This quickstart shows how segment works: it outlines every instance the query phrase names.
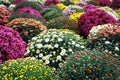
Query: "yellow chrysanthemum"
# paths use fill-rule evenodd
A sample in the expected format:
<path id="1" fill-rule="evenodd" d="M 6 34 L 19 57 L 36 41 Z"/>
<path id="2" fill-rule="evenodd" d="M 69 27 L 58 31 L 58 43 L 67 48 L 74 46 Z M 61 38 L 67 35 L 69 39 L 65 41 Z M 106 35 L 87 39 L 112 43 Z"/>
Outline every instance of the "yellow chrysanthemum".
<path id="1" fill-rule="evenodd" d="M 77 12 L 72 14 L 71 14 L 69 18 L 71 20 L 73 20 L 77 23 L 78 22 L 78 18 L 83 14 L 85 13 L 83 12 Z"/>
<path id="2" fill-rule="evenodd" d="M 67 6 L 61 3 L 60 4 L 56 4 L 56 6 L 58 6 L 61 10 L 62 8 L 62 10 L 66 8 Z"/>
<path id="3" fill-rule="evenodd" d="M 81 1 L 85 1 L 83 0 L 71 0 L 72 3 L 76 4 Z"/>
<path id="4" fill-rule="evenodd" d="M 120 9 L 119 9 L 115 11 L 117 12 L 117 13 L 120 18 Z"/>

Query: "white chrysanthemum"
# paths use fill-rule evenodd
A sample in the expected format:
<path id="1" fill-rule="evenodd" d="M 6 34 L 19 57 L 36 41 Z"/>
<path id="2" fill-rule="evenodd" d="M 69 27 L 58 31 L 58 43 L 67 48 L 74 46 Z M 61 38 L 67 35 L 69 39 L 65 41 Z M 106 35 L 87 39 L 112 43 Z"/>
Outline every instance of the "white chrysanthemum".
<path id="1" fill-rule="evenodd" d="M 115 47 L 115 50 L 119 51 L 119 48 L 117 47 Z"/>
<path id="2" fill-rule="evenodd" d="M 60 42 L 64 40 L 60 38 L 59 39 L 58 37 L 58 42 Z"/>
<path id="3" fill-rule="evenodd" d="M 59 63 L 59 67 L 62 67 L 63 65 L 63 63 Z"/>
<path id="4" fill-rule="evenodd" d="M 78 44 L 74 45 L 77 47 L 80 47 L 80 45 Z"/>
<path id="5" fill-rule="evenodd" d="M 72 41 L 72 44 L 75 45 L 75 41 Z"/>
<path id="6" fill-rule="evenodd" d="M 57 60 L 61 61 L 62 59 L 60 55 L 58 55 L 56 60 L 59 61 Z"/>
<path id="7" fill-rule="evenodd" d="M 73 51 L 70 47 L 70 49 L 67 50 L 71 52 Z"/>
<path id="8" fill-rule="evenodd" d="M 52 36 L 53 38 L 58 37 L 57 35 L 53 34 Z"/>
<path id="9" fill-rule="evenodd" d="M 46 0 L 29 0 L 27 1 L 32 1 L 36 2 L 40 4 L 44 4 Z"/>
<path id="10" fill-rule="evenodd" d="M 57 44 L 55 44 L 54 47 L 57 48 L 60 46 Z"/>
<path id="11" fill-rule="evenodd" d="M 41 44 L 36 44 L 37 48 L 39 48 L 39 49 L 43 47 L 43 45 Z"/>
<path id="12" fill-rule="evenodd" d="M 118 15 L 114 10 L 107 6 L 103 7 L 98 8 L 102 10 L 103 10 L 108 13 L 108 14 L 112 16 L 117 20 L 119 17 Z"/>
<path id="13" fill-rule="evenodd" d="M 49 60 L 45 60 L 45 64 L 49 64 L 51 62 Z"/>
<path id="14" fill-rule="evenodd" d="M 105 41 L 105 44 L 111 44 L 110 41 Z"/>
<path id="15" fill-rule="evenodd" d="M 39 54 L 40 52 L 40 50 L 36 50 L 36 53 Z"/>
<path id="16" fill-rule="evenodd" d="M 12 4 L 9 6 L 9 10 L 10 8 L 11 10 L 15 8 L 16 5 Z"/>
<path id="17" fill-rule="evenodd" d="M 39 57 L 42 58 L 43 56 L 42 52 L 41 54 L 40 52 Z"/>
<path id="18" fill-rule="evenodd" d="M 45 42 L 49 42 L 49 40 L 51 39 L 47 38 L 46 37 Z"/>
<path id="19" fill-rule="evenodd" d="M 86 48 L 84 47 L 86 46 L 81 46 L 82 49 Z"/>
<path id="20" fill-rule="evenodd" d="M 66 49 L 62 49 L 60 53 L 61 56 L 64 56 L 66 52 Z"/>

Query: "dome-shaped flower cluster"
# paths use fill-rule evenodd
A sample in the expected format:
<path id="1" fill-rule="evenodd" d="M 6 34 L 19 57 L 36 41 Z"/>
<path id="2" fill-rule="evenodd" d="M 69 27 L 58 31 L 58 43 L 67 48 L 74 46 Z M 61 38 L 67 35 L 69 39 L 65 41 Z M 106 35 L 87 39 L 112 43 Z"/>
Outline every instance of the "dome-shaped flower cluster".
<path id="1" fill-rule="evenodd" d="M 18 18 L 14 19 L 10 22 L 7 24 L 5 25 L 8 27 L 10 27 L 18 31 L 22 37 L 24 41 L 28 42 L 29 39 L 30 41 L 30 39 L 38 34 L 43 31 L 47 29 L 46 26 L 45 26 L 39 21 L 33 19 L 25 18 Z"/>
<path id="2" fill-rule="evenodd" d="M 86 45 L 89 45 L 87 46 L 91 48 L 89 49 L 97 49 L 101 51 L 109 52 L 115 55 L 120 55 L 120 42 L 119 44 L 120 36 L 120 26 L 116 25 L 107 24 L 103 25 L 100 25 L 92 27 L 92 30 L 91 28 L 89 36 L 90 42 Z"/>
<path id="3" fill-rule="evenodd" d="M 0 7 L 0 25 L 3 25 L 7 23 L 8 21 L 8 17 L 9 17 L 11 13 L 4 7 Z"/>
<path id="4" fill-rule="evenodd" d="M 27 51 L 25 55 L 28 57 L 35 57 L 37 59 L 44 61 L 45 63 L 46 64 L 52 67 L 58 68 L 62 62 L 64 62 L 66 57 L 71 54 L 79 50 L 83 50 L 85 48 L 84 45 L 84 40 L 78 35 L 71 31 L 67 30 L 60 30 L 54 29 L 51 29 L 44 31 L 38 35 L 34 37 L 28 42 L 28 46 Z"/>
<path id="5" fill-rule="evenodd" d="M 91 28 L 94 26 L 100 25 L 103 24 L 111 23 L 112 24 L 116 24 L 117 20 L 116 22 L 116 19 L 103 10 L 97 9 L 93 9 L 95 10 L 90 10 L 83 14 L 79 19 L 78 23 L 78 27 L 80 31 L 80 35 L 85 36 L 83 37 L 87 37 Z"/>
<path id="6" fill-rule="evenodd" d="M 7 60 L 11 59 L 22 58 L 24 57 L 24 54 L 26 51 L 27 44 L 24 42 L 18 32 L 13 30 L 10 28 L 8 28 L 4 26 L 0 26 L 0 64 Z"/>
<path id="7" fill-rule="evenodd" d="M 0 80 L 6 80 L 4 79 L 12 80 L 10 79 L 17 80 L 15 79 L 20 80 L 54 80 L 54 75 L 55 75 L 54 71 L 55 73 L 54 69 L 51 68 L 45 65 L 40 61 L 36 59 L 32 58 L 23 58 L 25 59 L 10 60 L 5 62 L 4 64 L 0 65 Z M 10 76 L 5 76 L 8 75 Z"/>
<path id="8" fill-rule="evenodd" d="M 119 80 L 120 78 L 120 73 L 119 71 L 120 67 L 120 63 L 119 59 L 108 53 L 104 53 L 100 52 L 93 50 L 95 51 L 86 50 L 82 50 L 84 51 L 80 51 L 73 54 L 69 56 L 61 67 L 58 73 L 58 80 Z"/>

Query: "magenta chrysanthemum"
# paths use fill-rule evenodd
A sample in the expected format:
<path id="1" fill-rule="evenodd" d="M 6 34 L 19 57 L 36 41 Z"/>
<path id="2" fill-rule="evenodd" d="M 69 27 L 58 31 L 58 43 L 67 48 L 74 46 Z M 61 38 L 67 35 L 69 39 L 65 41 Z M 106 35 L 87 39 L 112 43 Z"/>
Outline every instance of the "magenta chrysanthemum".
<path id="1" fill-rule="evenodd" d="M 120 0 L 112 0 L 113 2 L 113 3 L 112 7 L 116 9 L 120 8 Z"/>
<path id="2" fill-rule="evenodd" d="M 21 2 L 26 1 L 28 0 L 14 0 L 13 3 L 14 4 L 19 4 Z"/>
<path id="3" fill-rule="evenodd" d="M 0 25 L 0 64 L 7 60 L 11 59 L 22 58 L 24 57 L 24 54 L 26 51 L 27 44 L 23 41 L 21 37 L 17 31 L 13 30 L 10 28 Z"/>
<path id="4" fill-rule="evenodd" d="M 114 19 L 116 18 L 114 18 L 106 12 L 103 10 L 97 9 L 93 9 L 95 10 L 90 10 L 88 11 L 80 17 L 78 23 L 78 27 L 80 31 L 80 35 L 85 36 L 83 37 L 87 37 L 91 28 L 94 26 L 100 25 L 103 24 L 112 23 L 110 24 L 115 24 L 118 22 Z"/>
<path id="5" fill-rule="evenodd" d="M 22 12 L 27 13 L 31 15 L 34 15 L 40 18 L 42 18 L 41 14 L 36 10 L 29 7 L 24 7 L 19 9 L 15 12 Z"/>
<path id="6" fill-rule="evenodd" d="M 112 0 L 97 0 L 97 3 L 101 6 L 111 6 L 112 4 Z"/>
<path id="7" fill-rule="evenodd" d="M 58 0 L 46 0 L 45 5 L 46 6 L 48 6 L 52 4 L 57 4 L 61 2 Z"/>

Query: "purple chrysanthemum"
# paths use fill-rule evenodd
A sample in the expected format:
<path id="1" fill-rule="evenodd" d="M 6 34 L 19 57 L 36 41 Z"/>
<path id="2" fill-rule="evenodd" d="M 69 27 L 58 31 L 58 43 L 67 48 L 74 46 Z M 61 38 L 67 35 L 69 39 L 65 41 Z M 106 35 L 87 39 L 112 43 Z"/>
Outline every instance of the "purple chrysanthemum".
<path id="1" fill-rule="evenodd" d="M 78 23 L 78 27 L 80 31 L 80 35 L 85 36 L 83 37 L 87 37 L 91 28 L 94 26 L 100 25 L 103 24 L 111 23 L 112 24 L 116 24 L 117 23 L 116 19 L 103 10 L 97 9 L 93 9 L 95 10 L 90 10 L 88 11 L 79 18 Z"/>
<path id="2" fill-rule="evenodd" d="M 76 11 L 77 10 L 72 10 L 68 8 L 64 10 L 63 9 L 63 14 L 66 14 L 64 15 L 69 16 L 71 14 L 75 13 Z"/>
<path id="3" fill-rule="evenodd" d="M 86 11 L 94 9 L 96 9 L 96 6 L 91 4 L 87 4 L 89 5 L 86 5 L 83 9 Z"/>
<path id="4" fill-rule="evenodd" d="M 17 31 L 13 30 L 10 28 L 0 25 L 0 64 L 7 60 L 12 59 L 20 58 L 24 58 L 24 54 L 26 51 L 27 44 L 23 41 L 21 37 Z"/>
<path id="5" fill-rule="evenodd" d="M 120 25 L 120 18 L 117 20 L 117 24 Z"/>
<path id="6" fill-rule="evenodd" d="M 75 5 L 82 7 L 86 6 L 87 4 L 88 3 L 84 1 L 80 2 L 82 1 L 79 2 Z"/>
<path id="7" fill-rule="evenodd" d="M 15 12 L 22 12 L 27 13 L 31 15 L 34 15 L 40 18 L 42 18 L 41 14 L 36 10 L 29 7 L 24 7 L 19 9 Z"/>
<path id="8" fill-rule="evenodd" d="M 46 6 L 48 6 L 52 4 L 59 4 L 61 2 L 58 0 L 46 0 L 45 5 Z"/>

